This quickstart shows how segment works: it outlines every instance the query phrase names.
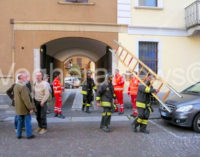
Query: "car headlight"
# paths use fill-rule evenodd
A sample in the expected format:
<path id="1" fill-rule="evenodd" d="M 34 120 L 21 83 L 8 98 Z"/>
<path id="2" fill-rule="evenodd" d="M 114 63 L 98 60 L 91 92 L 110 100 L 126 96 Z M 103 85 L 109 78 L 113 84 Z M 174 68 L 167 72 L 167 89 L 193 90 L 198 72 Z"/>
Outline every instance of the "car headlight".
<path id="1" fill-rule="evenodd" d="M 193 108 L 193 106 L 191 105 L 186 105 L 188 106 L 183 106 L 177 109 L 176 111 L 179 112 L 187 112 Z"/>

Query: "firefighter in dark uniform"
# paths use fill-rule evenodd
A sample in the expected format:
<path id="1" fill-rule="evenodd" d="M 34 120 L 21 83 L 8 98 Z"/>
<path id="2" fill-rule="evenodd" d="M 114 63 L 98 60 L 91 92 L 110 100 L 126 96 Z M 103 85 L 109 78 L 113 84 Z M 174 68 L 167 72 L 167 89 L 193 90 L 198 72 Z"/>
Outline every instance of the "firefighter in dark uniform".
<path id="1" fill-rule="evenodd" d="M 103 107 L 102 119 L 101 122 L 100 127 L 103 131 L 108 132 L 110 131 L 109 127 L 111 119 L 111 111 L 113 107 L 113 99 L 116 99 L 114 92 L 114 89 L 112 83 L 112 77 L 114 77 L 110 74 L 107 74 L 106 79 L 99 87 L 98 89 L 96 99 L 98 108 L 99 106 Z"/>
<path id="2" fill-rule="evenodd" d="M 92 78 L 92 72 L 93 71 L 89 70 L 87 72 L 87 77 L 85 81 L 83 82 L 82 89 L 81 93 L 83 94 L 83 100 L 82 107 L 82 111 L 85 111 L 85 106 L 86 108 L 86 113 L 90 113 L 89 109 L 94 98 L 93 91 L 94 89 L 96 92 L 96 87 L 93 79 Z"/>
<path id="3" fill-rule="evenodd" d="M 147 130 L 146 129 L 147 126 L 150 113 L 154 111 L 150 105 L 150 99 L 151 93 L 156 93 L 159 91 L 157 90 L 156 90 L 151 87 L 149 87 L 151 81 L 152 80 L 152 76 L 150 74 L 146 79 L 146 84 L 148 87 L 146 87 L 142 84 L 140 82 L 138 89 L 138 93 L 136 99 L 136 104 L 138 112 L 138 117 L 133 121 L 132 126 L 134 132 L 137 132 L 137 127 L 140 126 L 140 132 L 144 133 L 149 134 L 149 131 Z"/>

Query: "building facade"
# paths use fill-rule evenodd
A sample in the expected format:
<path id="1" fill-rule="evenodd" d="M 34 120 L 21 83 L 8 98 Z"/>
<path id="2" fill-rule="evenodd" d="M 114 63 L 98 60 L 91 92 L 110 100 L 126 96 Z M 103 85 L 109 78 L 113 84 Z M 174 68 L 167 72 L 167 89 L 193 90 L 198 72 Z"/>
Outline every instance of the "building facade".
<path id="1" fill-rule="evenodd" d="M 0 93 L 4 93 L 7 88 L 15 81 L 15 76 L 17 72 L 24 69 L 28 71 L 32 78 L 33 72 L 41 68 L 46 70 L 50 75 L 54 69 L 59 69 L 64 71 L 64 62 L 69 58 L 76 56 L 82 56 L 91 59 L 95 64 L 95 69 L 102 68 L 112 72 L 117 66 L 124 74 L 126 70 L 115 58 L 109 50 L 111 48 L 115 50 L 116 46 L 113 40 L 118 40 L 126 47 L 166 80 L 173 86 L 179 90 L 199 80 L 200 72 L 199 66 L 200 52 L 199 23 L 199 2 L 192 0 L 97 0 L 28 0 L 0 0 L 0 12 L 2 16 L 0 16 L 0 79 Z"/>

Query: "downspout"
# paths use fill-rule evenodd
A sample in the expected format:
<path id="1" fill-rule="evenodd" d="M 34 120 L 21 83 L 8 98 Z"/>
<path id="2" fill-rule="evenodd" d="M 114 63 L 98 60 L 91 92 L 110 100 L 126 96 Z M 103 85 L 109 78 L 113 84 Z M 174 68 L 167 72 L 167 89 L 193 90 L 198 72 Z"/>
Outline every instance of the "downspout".
<path id="1" fill-rule="evenodd" d="M 15 83 L 15 73 L 14 75 L 15 71 L 15 36 L 14 32 L 15 34 L 14 29 L 14 19 L 10 19 L 10 23 L 12 28 L 12 33 L 11 46 L 12 60 L 12 66 L 11 64 L 12 68 L 12 73 L 13 83 Z"/>

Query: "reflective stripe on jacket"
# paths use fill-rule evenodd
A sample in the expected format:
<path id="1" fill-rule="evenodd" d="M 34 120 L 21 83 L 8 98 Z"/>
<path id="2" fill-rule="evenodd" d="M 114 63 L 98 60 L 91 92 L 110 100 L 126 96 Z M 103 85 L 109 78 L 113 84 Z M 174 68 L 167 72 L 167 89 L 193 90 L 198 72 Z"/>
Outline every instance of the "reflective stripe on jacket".
<path id="1" fill-rule="evenodd" d="M 116 74 L 113 80 L 114 88 L 115 91 L 123 91 L 124 89 L 124 85 L 125 81 L 124 83 L 124 77 L 122 75 L 118 74 L 117 76 Z"/>
<path id="2" fill-rule="evenodd" d="M 62 87 L 59 79 L 55 78 L 53 82 L 53 86 L 54 94 L 61 94 L 62 92 Z"/>
<path id="3" fill-rule="evenodd" d="M 137 106 L 137 103 L 140 103 L 141 106 L 141 103 L 146 104 L 150 104 L 150 99 L 151 93 L 155 93 L 157 91 L 151 87 L 152 88 L 148 87 L 143 86 L 145 85 L 139 84 L 138 89 L 138 91 L 136 99 L 136 106 L 138 107 L 140 106 Z M 147 82 L 146 84 L 148 84 Z"/>
<path id="4" fill-rule="evenodd" d="M 102 83 L 99 87 L 97 91 L 96 101 L 99 102 L 100 102 L 100 103 L 102 107 L 110 107 L 112 106 L 113 98 L 115 98 L 113 86 L 111 83 L 109 85 L 108 82 L 104 82 L 106 83 Z"/>
<path id="5" fill-rule="evenodd" d="M 139 83 L 139 82 L 140 81 L 135 78 L 131 78 L 129 82 L 129 86 L 128 91 L 130 94 L 131 95 L 137 95 Z"/>

